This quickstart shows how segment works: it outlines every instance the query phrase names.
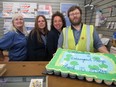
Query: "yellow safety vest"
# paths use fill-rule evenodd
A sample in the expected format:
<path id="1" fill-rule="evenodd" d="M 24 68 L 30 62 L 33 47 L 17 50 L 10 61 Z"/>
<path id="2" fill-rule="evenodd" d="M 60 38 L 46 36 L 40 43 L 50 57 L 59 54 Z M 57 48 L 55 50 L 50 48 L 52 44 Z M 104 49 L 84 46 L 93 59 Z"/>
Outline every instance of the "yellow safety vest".
<path id="1" fill-rule="evenodd" d="M 93 25 L 89 25 L 83 24 L 82 30 L 80 36 L 79 40 L 77 44 L 75 42 L 73 31 L 71 28 L 71 27 L 64 28 L 63 31 L 63 48 L 65 49 L 69 49 L 74 50 L 81 51 L 85 52 L 83 51 L 93 52 L 94 51 L 93 44 L 93 33 L 94 29 Z"/>

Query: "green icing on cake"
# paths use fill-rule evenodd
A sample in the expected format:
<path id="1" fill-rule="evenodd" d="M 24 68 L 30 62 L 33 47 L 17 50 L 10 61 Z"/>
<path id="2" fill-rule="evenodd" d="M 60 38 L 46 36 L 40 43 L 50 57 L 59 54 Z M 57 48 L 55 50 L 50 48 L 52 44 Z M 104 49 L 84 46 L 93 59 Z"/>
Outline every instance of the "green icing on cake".
<path id="1" fill-rule="evenodd" d="M 72 50 L 68 50 L 59 48 L 55 54 L 55 55 L 49 63 L 48 65 L 47 63 L 46 69 L 48 69 L 52 70 L 59 71 L 62 73 L 67 73 L 74 74 L 78 76 L 92 77 L 92 78 L 96 79 L 112 81 L 116 81 L 116 55 L 112 54 L 97 53 L 83 52 Z"/>

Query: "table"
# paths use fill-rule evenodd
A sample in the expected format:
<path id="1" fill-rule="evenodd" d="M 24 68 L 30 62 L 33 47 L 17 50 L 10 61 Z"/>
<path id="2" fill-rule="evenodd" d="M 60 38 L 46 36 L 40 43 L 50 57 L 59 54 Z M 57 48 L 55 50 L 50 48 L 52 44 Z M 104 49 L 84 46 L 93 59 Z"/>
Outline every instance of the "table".
<path id="1" fill-rule="evenodd" d="M 8 76 L 46 76 L 43 74 L 42 73 L 45 69 L 46 64 L 48 64 L 48 62 L 45 62 L 41 61 L 42 62 L 0 62 L 1 63 L 6 64 L 7 71 L 3 76 L 3 77 Z M 59 76 L 47 75 L 48 77 L 48 87 L 110 87 L 104 84 L 100 84 L 93 82 L 88 82 L 83 80 L 73 79 L 61 77 Z M 111 87 L 113 87 L 112 85 Z"/>

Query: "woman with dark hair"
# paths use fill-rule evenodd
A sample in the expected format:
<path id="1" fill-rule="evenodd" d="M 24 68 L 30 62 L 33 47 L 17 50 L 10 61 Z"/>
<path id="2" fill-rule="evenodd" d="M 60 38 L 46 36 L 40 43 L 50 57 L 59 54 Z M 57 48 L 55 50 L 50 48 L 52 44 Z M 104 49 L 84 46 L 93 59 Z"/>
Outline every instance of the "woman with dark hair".
<path id="1" fill-rule="evenodd" d="M 47 49 L 46 45 L 47 35 L 48 31 L 47 22 L 46 18 L 42 15 L 40 15 L 36 17 L 35 21 L 35 25 L 34 29 L 30 32 L 27 43 L 27 60 L 32 61 L 47 61 Z"/>
<path id="2" fill-rule="evenodd" d="M 61 13 L 57 11 L 58 12 L 56 12 L 52 15 L 51 24 L 51 29 L 49 33 L 48 32 L 47 43 L 49 57 L 49 61 L 53 56 L 53 55 L 56 51 L 57 49 L 58 39 L 61 32 L 64 27 L 66 27 L 65 19 L 62 13 Z"/>

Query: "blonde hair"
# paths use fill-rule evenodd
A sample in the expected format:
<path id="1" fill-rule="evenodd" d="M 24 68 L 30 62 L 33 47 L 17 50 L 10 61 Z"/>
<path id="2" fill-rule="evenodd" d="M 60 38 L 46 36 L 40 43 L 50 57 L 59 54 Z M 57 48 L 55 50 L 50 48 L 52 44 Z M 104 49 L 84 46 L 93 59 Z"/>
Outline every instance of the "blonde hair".
<path id="1" fill-rule="evenodd" d="M 22 15 L 23 14 L 17 13 L 16 13 L 12 16 L 12 20 L 11 29 L 9 30 L 14 31 L 17 33 L 17 29 L 15 27 L 13 22 L 16 18 L 21 17 L 24 19 Z M 23 28 L 23 32 L 27 37 L 28 33 L 26 29 L 25 24 L 24 24 Z"/>

